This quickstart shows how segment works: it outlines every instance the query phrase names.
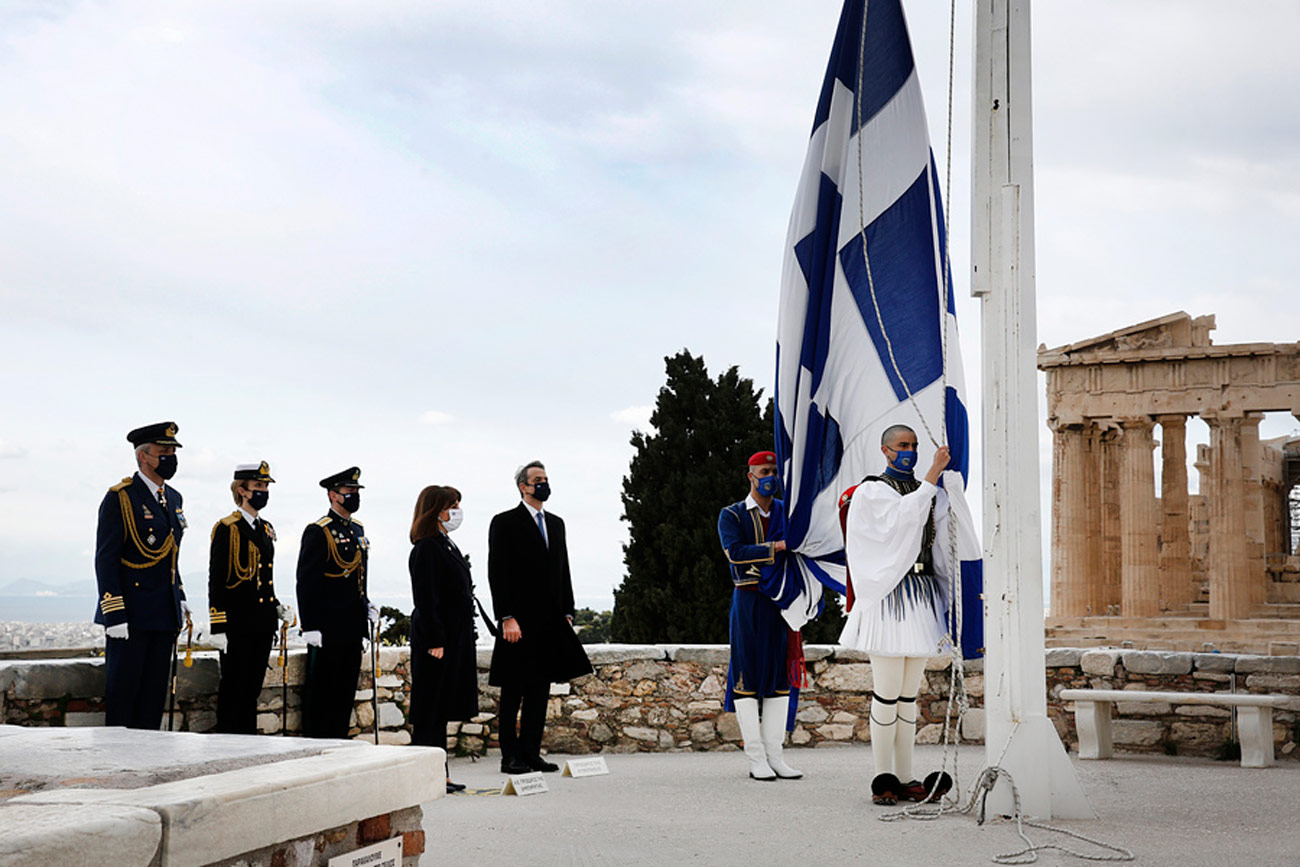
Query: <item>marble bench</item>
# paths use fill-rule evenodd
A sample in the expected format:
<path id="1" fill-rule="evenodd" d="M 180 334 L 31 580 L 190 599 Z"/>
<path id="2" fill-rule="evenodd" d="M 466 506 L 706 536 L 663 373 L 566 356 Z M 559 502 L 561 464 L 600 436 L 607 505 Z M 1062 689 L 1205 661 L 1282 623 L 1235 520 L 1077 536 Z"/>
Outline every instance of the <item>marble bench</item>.
<path id="1" fill-rule="evenodd" d="M 1076 726 L 1079 739 L 1079 758 L 1084 759 L 1107 759 L 1113 756 L 1111 709 L 1116 702 L 1161 702 L 1174 704 L 1227 706 L 1236 708 L 1241 749 L 1241 765 L 1245 768 L 1262 768 L 1274 765 L 1274 737 L 1272 721 L 1273 708 L 1287 703 L 1287 697 L 1253 694 L 1202 693 L 1093 689 L 1065 689 L 1060 694 L 1061 699 L 1074 702 Z"/>

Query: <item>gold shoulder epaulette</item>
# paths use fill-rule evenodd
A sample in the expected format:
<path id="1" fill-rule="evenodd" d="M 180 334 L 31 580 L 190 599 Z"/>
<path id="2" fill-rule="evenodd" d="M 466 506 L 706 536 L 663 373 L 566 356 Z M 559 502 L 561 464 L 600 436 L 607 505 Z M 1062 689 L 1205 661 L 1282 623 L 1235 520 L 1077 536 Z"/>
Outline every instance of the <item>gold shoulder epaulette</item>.
<path id="1" fill-rule="evenodd" d="M 362 522 L 354 518 L 352 518 L 352 523 L 356 524 L 363 527 L 364 525 Z"/>
<path id="2" fill-rule="evenodd" d="M 330 516 L 327 516 L 315 522 L 317 526 L 326 527 L 331 523 L 332 519 Z"/>
<path id="3" fill-rule="evenodd" d="M 131 485 L 133 480 L 132 477 L 125 478 L 119 483 L 111 487 L 109 491 L 118 492 Z"/>
<path id="4" fill-rule="evenodd" d="M 231 525 L 240 520 L 242 516 L 240 512 L 236 511 L 220 520 L 220 524 Z"/>

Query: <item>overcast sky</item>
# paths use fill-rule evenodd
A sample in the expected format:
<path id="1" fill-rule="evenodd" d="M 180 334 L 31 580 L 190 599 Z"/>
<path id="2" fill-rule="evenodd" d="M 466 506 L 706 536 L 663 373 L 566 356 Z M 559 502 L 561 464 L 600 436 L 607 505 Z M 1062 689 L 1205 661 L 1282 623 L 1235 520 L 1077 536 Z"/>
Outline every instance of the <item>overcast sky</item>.
<path id="1" fill-rule="evenodd" d="M 416 492 L 430 482 L 461 487 L 466 520 L 456 534 L 484 591 L 488 518 L 518 501 L 511 474 L 529 458 L 548 463 L 555 511 L 567 520 L 578 603 L 606 609 L 622 576 L 621 478 L 663 379 L 663 356 L 688 347 L 716 372 L 735 364 L 770 395 L 780 272 L 787 223 L 840 0 L 677 2 L 445 1 L 168 2 L 11 0 L 0 7 L 0 379 L 0 585 L 19 578 L 92 584 L 95 511 L 106 488 L 135 469 L 126 431 L 165 418 L 180 424 L 180 488 L 191 527 L 180 561 L 192 595 L 203 595 L 209 527 L 233 508 L 227 485 L 235 463 L 267 459 L 278 481 L 265 514 L 279 528 L 279 590 L 290 598 L 300 532 L 328 508 L 318 478 L 360 464 L 375 596 L 407 594 L 407 533 Z M 1219 315 L 1215 342 L 1292 341 L 1300 334 L 1292 252 L 1300 227 L 1300 4 L 1254 0 L 1229 14 L 1210 0 L 1062 0 L 1034 6 L 1039 340 L 1056 346 L 1178 310 Z M 979 306 L 968 293 L 971 3 L 958 2 L 952 192 L 953 258 L 968 373 L 978 376 Z M 940 170 L 944 166 L 949 4 L 906 2 Z M 1263 435 L 1290 432 L 1294 419 L 1271 417 Z M 745 494 L 741 469 L 734 489 L 718 491 L 719 506 Z"/>

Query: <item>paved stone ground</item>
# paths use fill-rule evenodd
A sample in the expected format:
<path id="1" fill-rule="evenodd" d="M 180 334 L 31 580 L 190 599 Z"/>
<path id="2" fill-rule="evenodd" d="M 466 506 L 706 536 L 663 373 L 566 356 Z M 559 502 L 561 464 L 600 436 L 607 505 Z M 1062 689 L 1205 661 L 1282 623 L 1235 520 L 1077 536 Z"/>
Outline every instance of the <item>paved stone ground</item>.
<path id="1" fill-rule="evenodd" d="M 548 773 L 549 793 L 525 797 L 461 794 L 424 805 L 427 842 L 421 864 L 604 865 L 608 864 L 837 865 L 979 865 L 992 863 L 992 856 L 1023 848 L 1012 823 L 994 820 L 981 827 L 968 817 L 886 823 L 876 818 L 887 811 L 870 804 L 871 756 L 869 746 L 787 750 L 787 761 L 807 774 L 802 781 L 763 783 L 747 780 L 745 760 L 738 752 L 608 755 L 610 776 L 574 780 Z M 1124 755 L 1110 761 L 1073 762 L 1099 820 L 1052 823 L 1129 848 L 1139 864 L 1220 867 L 1243 864 L 1300 865 L 1300 831 L 1295 830 L 1300 801 L 1300 766 L 1289 762 L 1271 769 L 1245 770 L 1234 764 L 1180 757 Z M 452 779 L 483 790 L 504 781 L 494 757 L 486 760 L 452 759 Z M 961 783 L 968 788 L 983 763 L 982 747 L 962 748 Z M 1035 844 L 1060 843 L 1085 852 L 1099 850 L 1057 834 L 1030 828 L 1028 834 Z M 917 747 L 917 769 L 934 769 L 942 757 L 939 747 Z M 1051 850 L 1039 856 L 1040 865 L 1077 865 L 1089 863 Z"/>

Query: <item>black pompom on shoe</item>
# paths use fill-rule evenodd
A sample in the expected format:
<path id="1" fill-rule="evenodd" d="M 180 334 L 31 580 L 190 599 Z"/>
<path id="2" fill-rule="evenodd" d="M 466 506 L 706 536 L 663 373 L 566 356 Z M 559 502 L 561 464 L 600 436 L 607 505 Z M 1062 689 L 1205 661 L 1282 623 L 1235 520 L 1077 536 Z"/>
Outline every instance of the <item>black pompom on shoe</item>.
<path id="1" fill-rule="evenodd" d="M 874 804 L 882 806 L 894 806 L 897 802 L 903 785 L 895 775 L 888 773 L 876 775 L 871 784 L 872 792 L 872 800 Z"/>
<path id="2" fill-rule="evenodd" d="M 928 796 L 926 800 L 930 802 L 937 803 L 951 790 L 953 783 L 951 776 L 945 772 L 932 772 L 924 779 L 924 789 Z"/>

